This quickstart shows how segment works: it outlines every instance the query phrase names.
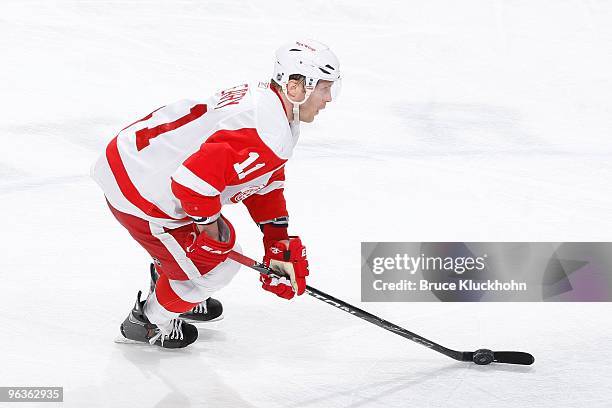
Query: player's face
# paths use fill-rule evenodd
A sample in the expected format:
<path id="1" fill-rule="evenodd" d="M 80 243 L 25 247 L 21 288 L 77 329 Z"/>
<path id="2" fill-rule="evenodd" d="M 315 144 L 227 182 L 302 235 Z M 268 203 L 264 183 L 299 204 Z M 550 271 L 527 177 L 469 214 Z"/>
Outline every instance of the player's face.
<path id="1" fill-rule="evenodd" d="M 300 121 L 309 123 L 313 121 L 315 116 L 319 113 L 320 110 L 324 109 L 327 103 L 332 101 L 331 89 L 333 82 L 331 81 L 319 80 L 315 88 L 311 93 L 307 101 L 300 106 Z"/>

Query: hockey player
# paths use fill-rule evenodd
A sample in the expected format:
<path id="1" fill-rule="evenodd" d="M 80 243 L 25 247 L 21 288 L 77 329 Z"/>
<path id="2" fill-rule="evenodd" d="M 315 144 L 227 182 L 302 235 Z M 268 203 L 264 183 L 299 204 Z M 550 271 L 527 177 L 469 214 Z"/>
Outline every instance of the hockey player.
<path id="1" fill-rule="evenodd" d="M 104 192 L 111 212 L 136 241 L 151 255 L 151 291 L 144 302 L 139 291 L 134 307 L 121 326 L 122 336 L 132 341 L 146 342 L 167 348 L 185 347 L 197 339 L 197 328 L 180 318 L 203 321 L 220 317 L 222 310 L 221 303 L 210 296 L 229 283 L 238 271 L 240 265 L 227 258 L 231 250 L 240 250 L 232 223 L 221 214 L 223 205 L 242 202 L 263 233 L 264 263 L 284 276 L 279 279 L 261 275 L 262 288 L 286 299 L 304 293 L 308 268 L 305 248 L 298 236 L 288 236 L 288 214 L 283 193 L 284 167 L 298 140 L 300 122 L 312 122 L 321 109 L 334 99 L 340 86 L 339 60 L 328 47 L 314 40 L 290 42 L 277 50 L 272 81 L 241 85 L 220 92 L 203 101 L 185 100 L 161 107 L 120 131 L 92 168 L 92 175 Z"/>

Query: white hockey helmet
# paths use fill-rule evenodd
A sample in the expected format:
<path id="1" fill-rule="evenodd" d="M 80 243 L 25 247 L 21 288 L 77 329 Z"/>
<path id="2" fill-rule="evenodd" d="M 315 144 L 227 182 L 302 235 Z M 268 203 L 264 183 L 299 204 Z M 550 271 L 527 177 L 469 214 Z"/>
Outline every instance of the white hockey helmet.
<path id="1" fill-rule="evenodd" d="M 310 94 L 317 84 L 319 80 L 333 81 L 332 90 L 332 98 L 336 98 L 339 94 L 341 83 L 339 61 L 335 54 L 326 45 L 314 40 L 298 40 L 281 46 L 276 52 L 276 61 L 274 69 L 273 80 L 280 85 L 285 93 L 287 84 L 291 75 L 298 74 L 305 76 L 305 84 L 306 95 L 303 101 L 299 102 L 292 101 L 294 104 L 299 105 L 308 99 Z"/>

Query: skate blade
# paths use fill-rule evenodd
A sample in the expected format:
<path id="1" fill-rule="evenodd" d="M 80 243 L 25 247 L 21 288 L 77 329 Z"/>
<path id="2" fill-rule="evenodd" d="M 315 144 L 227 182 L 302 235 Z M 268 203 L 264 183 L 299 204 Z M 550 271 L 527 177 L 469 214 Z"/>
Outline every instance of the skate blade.
<path id="1" fill-rule="evenodd" d="M 129 339 L 126 338 L 121 335 L 119 335 L 114 339 L 114 343 L 121 344 L 135 344 L 149 346 L 151 345 L 147 342 L 142 342 Z"/>

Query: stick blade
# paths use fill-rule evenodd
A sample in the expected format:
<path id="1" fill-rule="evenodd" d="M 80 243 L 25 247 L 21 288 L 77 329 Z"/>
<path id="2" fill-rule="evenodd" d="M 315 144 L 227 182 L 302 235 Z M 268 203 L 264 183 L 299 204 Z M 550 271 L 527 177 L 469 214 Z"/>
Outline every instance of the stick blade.
<path id="1" fill-rule="evenodd" d="M 494 361 L 498 363 L 514 364 L 523 365 L 529 365 L 533 364 L 535 360 L 533 355 L 525 352 L 507 351 L 494 351 Z"/>

